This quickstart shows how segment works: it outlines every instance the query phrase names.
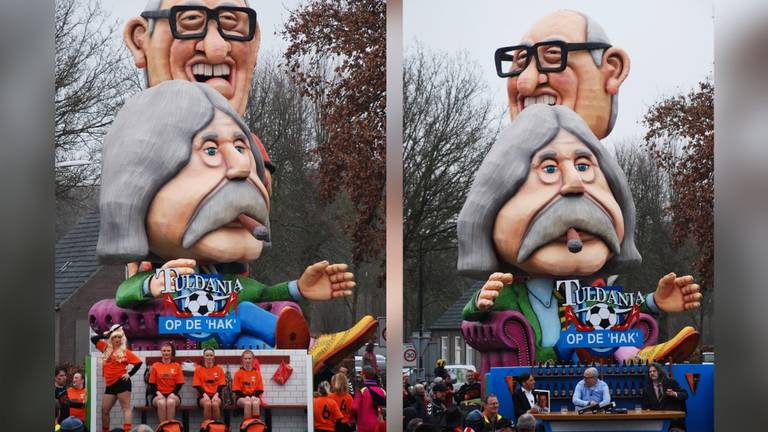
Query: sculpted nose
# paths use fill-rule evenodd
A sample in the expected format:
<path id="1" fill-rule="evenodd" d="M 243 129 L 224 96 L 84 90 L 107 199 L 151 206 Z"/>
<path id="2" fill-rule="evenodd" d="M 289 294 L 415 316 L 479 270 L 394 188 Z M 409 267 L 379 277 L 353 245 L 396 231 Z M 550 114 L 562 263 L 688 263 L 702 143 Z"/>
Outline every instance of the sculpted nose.
<path id="1" fill-rule="evenodd" d="M 226 165 L 226 177 L 230 180 L 247 178 L 251 171 L 251 160 L 247 153 L 240 153 L 233 145 L 226 145 L 221 148 L 222 155 Z"/>
<path id="2" fill-rule="evenodd" d="M 584 193 L 584 184 L 581 176 L 574 166 L 568 165 L 562 169 L 562 185 L 560 191 L 561 195 L 576 195 Z"/>
<path id="3" fill-rule="evenodd" d="M 517 85 L 518 92 L 522 97 L 528 96 L 533 94 L 539 84 L 545 83 L 547 80 L 546 74 L 538 72 L 535 59 L 532 59 L 524 71 L 518 76 Z"/>
<path id="4" fill-rule="evenodd" d="M 222 63 L 230 51 L 231 47 L 230 42 L 222 38 L 219 32 L 215 21 L 209 21 L 206 35 L 203 39 L 197 42 L 196 47 L 196 51 L 204 52 L 208 60 L 213 64 Z"/>

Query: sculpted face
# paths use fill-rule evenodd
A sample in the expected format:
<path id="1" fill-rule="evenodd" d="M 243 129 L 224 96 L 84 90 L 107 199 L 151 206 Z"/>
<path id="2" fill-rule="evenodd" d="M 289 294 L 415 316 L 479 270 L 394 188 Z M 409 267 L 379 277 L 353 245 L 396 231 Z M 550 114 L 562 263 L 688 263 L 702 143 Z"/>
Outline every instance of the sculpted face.
<path id="1" fill-rule="evenodd" d="M 167 19 L 155 19 L 154 31 L 150 35 L 148 21 L 140 17 L 135 17 L 127 22 L 124 32 L 124 41 L 134 57 L 135 65 L 139 68 L 146 68 L 149 78 L 149 87 L 153 86 L 161 82 L 173 79 L 207 83 L 229 100 L 230 104 L 239 114 L 243 115 L 247 101 L 253 70 L 255 66 L 260 42 L 260 33 L 257 25 L 255 37 L 249 41 L 237 41 L 223 39 L 217 30 L 216 20 L 210 20 L 207 24 L 207 35 L 201 39 L 174 39 Z M 176 5 L 204 5 L 211 9 L 220 6 L 245 6 L 244 0 L 166 0 L 162 2 L 161 9 L 167 9 Z"/>
<path id="2" fill-rule="evenodd" d="M 191 154 L 188 164 L 157 192 L 150 206 L 146 221 L 150 250 L 162 258 L 193 258 L 201 263 L 246 262 L 257 259 L 261 254 L 264 242 L 256 239 L 253 233 L 268 224 L 269 200 L 266 190 L 256 171 L 256 163 L 246 136 L 233 119 L 217 110 L 211 123 L 195 135 L 191 144 Z"/>
<path id="3" fill-rule="evenodd" d="M 568 106 L 582 117 L 599 139 L 608 135 L 611 112 L 611 96 L 616 95 L 621 84 L 629 73 L 629 58 L 623 50 L 613 47 L 605 50 L 601 67 L 596 66 L 590 52 L 586 50 L 570 51 L 567 58 L 567 65 L 563 71 L 543 73 L 538 71 L 535 60 L 531 60 L 527 67 L 520 75 L 508 78 L 507 86 L 509 109 L 513 120 L 527 105 L 539 103 Z M 586 21 L 581 15 L 566 11 L 558 11 L 543 18 L 532 27 L 521 39 L 520 44 L 532 45 L 539 42 L 556 40 L 571 43 L 586 42 Z"/>
<path id="4" fill-rule="evenodd" d="M 527 179 L 515 194 L 501 209 L 496 218 L 493 233 L 493 238 L 499 258 L 533 275 L 550 276 L 590 275 L 599 270 L 611 256 L 618 252 L 618 247 L 624 236 L 624 225 L 622 212 L 593 154 L 585 144 L 565 130 L 561 130 L 555 139 L 534 154 Z M 572 227 L 584 243 L 580 252 L 573 253 L 568 250 L 566 235 Z"/>

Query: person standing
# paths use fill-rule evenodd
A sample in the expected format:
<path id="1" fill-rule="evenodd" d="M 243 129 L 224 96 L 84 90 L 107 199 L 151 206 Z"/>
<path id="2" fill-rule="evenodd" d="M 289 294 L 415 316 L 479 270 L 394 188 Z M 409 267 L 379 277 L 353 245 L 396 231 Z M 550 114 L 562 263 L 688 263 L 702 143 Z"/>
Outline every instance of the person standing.
<path id="1" fill-rule="evenodd" d="M 376 354 L 374 352 L 374 346 L 375 346 L 373 342 L 369 342 L 366 346 L 365 351 L 362 358 L 362 367 L 370 366 L 375 374 L 379 374 L 379 369 L 378 367 Z"/>
<path id="2" fill-rule="evenodd" d="M 175 361 L 175 347 L 171 342 L 166 342 L 161 345 L 161 360 L 152 364 L 148 383 L 150 392 L 154 394 L 151 404 L 157 408 L 158 421 L 161 423 L 167 420 L 174 419 L 176 407 L 180 405 L 181 401 L 180 396 L 180 390 L 184 383 L 184 378 L 181 366 Z"/>
<path id="3" fill-rule="evenodd" d="M 677 381 L 666 375 L 661 365 L 657 363 L 652 363 L 648 368 L 646 378 L 644 383 L 642 405 L 643 409 L 656 410 L 670 410 L 687 412 L 686 401 L 688 397 L 688 392 L 681 388 Z M 685 431 L 686 427 L 685 418 L 673 419 L 670 425 L 670 431 Z"/>
<path id="4" fill-rule="evenodd" d="M 516 419 L 515 424 L 519 420 L 520 416 L 527 413 L 535 413 L 539 412 L 535 408 L 535 398 L 533 392 L 535 388 L 535 379 L 530 373 L 524 372 L 518 376 L 517 380 L 520 385 L 513 395 L 514 415 Z"/>
<path id="5" fill-rule="evenodd" d="M 63 366 L 58 366 L 55 368 L 54 379 L 54 390 L 55 398 L 59 403 L 59 414 L 57 417 L 57 423 L 61 423 L 65 419 L 69 417 L 69 415 L 66 404 L 67 382 L 67 368 Z"/>
<path id="6" fill-rule="evenodd" d="M 375 432 L 378 428 L 380 416 L 380 408 L 386 408 L 386 392 L 380 385 L 376 374 L 371 366 L 367 365 L 363 367 L 362 374 L 364 379 L 363 386 L 355 396 L 353 402 L 352 417 L 356 423 L 358 432 Z"/>
<path id="7" fill-rule="evenodd" d="M 598 378 L 598 372 L 596 368 L 590 367 L 584 371 L 584 378 L 577 383 L 572 400 L 577 409 L 595 405 L 602 405 L 610 402 L 611 400 L 609 389 L 607 384 Z"/>
<path id="8" fill-rule="evenodd" d="M 348 432 L 353 430 L 351 419 L 351 415 L 353 399 L 348 390 L 348 381 L 345 373 L 340 372 L 332 377 L 331 386 L 332 391 L 329 396 L 336 402 L 343 417 L 337 426 L 337 432 Z"/>
<path id="9" fill-rule="evenodd" d="M 485 399 L 484 404 L 484 409 L 482 413 L 485 420 L 485 426 L 486 432 L 494 432 L 502 430 L 502 421 L 506 419 L 499 414 L 499 402 L 497 396 L 493 394 L 489 394 Z"/>
<path id="10" fill-rule="evenodd" d="M 83 422 L 85 422 L 85 415 L 86 389 L 84 386 L 84 378 L 82 372 L 75 372 L 72 376 L 72 386 L 68 388 L 66 392 L 67 402 L 70 416 L 74 416 L 78 418 Z"/>
<path id="11" fill-rule="evenodd" d="M 327 431 L 332 432 L 336 430 L 337 421 L 341 420 L 343 416 L 336 402 L 330 396 L 330 384 L 326 381 L 322 381 L 318 386 L 318 395 L 314 398 L 313 405 L 314 427 L 314 431 Z"/>
<path id="12" fill-rule="evenodd" d="M 448 388 L 441 382 L 437 382 L 432 389 L 432 398 L 427 407 L 427 415 L 432 418 L 432 424 L 440 424 L 443 417 L 447 409 L 447 408 L 444 402 Z"/>
<path id="13" fill-rule="evenodd" d="M 203 410 L 203 420 L 213 420 L 218 421 L 221 416 L 221 407 L 222 401 L 220 395 L 220 391 L 226 384 L 225 375 L 223 369 L 219 366 L 215 364 L 215 351 L 211 348 L 205 348 L 203 352 L 203 364 L 196 367 L 193 377 L 193 385 L 198 392 L 198 404 Z"/>
<path id="14" fill-rule="evenodd" d="M 127 347 L 127 341 L 121 325 L 116 324 L 102 335 L 93 336 L 91 340 L 103 354 L 103 365 L 102 369 L 106 387 L 104 396 L 102 400 L 102 432 L 109 432 L 110 411 L 117 401 L 120 403 L 123 415 L 123 430 L 130 430 L 132 421 L 131 396 L 131 378 L 141 367 L 143 362 L 131 351 Z M 134 366 L 126 373 L 126 368 L 129 364 Z"/>

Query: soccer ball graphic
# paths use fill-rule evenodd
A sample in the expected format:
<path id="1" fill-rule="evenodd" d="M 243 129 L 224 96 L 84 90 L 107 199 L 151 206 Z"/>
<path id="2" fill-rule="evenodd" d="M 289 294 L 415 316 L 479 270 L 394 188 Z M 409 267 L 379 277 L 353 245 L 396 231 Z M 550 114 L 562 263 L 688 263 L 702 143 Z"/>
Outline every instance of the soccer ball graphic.
<path id="1" fill-rule="evenodd" d="M 603 303 L 599 303 L 590 307 L 588 311 L 587 321 L 596 329 L 605 330 L 610 328 L 617 324 L 617 316 L 613 307 Z"/>
<path id="2" fill-rule="evenodd" d="M 185 310 L 195 316 L 204 316 L 212 312 L 216 311 L 216 304 L 212 294 L 202 290 L 198 290 L 189 295 L 186 300 L 185 306 Z"/>

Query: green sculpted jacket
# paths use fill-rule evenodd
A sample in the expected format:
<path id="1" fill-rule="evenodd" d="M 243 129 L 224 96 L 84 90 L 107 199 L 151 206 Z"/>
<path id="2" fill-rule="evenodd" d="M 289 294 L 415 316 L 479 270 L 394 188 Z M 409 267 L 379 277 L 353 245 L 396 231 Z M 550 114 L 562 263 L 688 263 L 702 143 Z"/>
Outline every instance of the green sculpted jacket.
<path id="1" fill-rule="evenodd" d="M 224 280 L 238 280 L 243 288 L 238 294 L 238 303 L 245 301 L 254 302 L 252 303 L 275 301 L 294 301 L 289 291 L 288 282 L 279 283 L 273 286 L 268 286 L 252 279 L 234 274 L 222 274 Z M 144 284 L 147 279 L 152 276 L 154 272 L 150 271 L 138 273 L 121 283 L 117 290 L 116 299 L 117 306 L 124 308 L 133 308 L 153 298 L 150 293 L 144 294 Z"/>
<path id="2" fill-rule="evenodd" d="M 535 358 L 535 362 L 544 362 L 548 360 L 557 361 L 557 356 L 553 347 L 541 347 L 542 332 L 539 320 L 530 303 L 527 287 L 524 283 L 514 283 L 511 285 L 505 285 L 499 293 L 493 306 L 489 311 L 483 312 L 476 307 L 477 300 L 480 290 L 476 292 L 465 306 L 462 313 L 462 318 L 467 321 L 482 321 L 486 320 L 491 312 L 505 311 L 510 310 L 522 313 L 531 325 L 535 338 L 534 343 L 536 351 Z M 640 312 L 655 314 L 644 301 L 640 306 Z M 559 308 L 564 302 L 561 296 L 557 295 L 558 304 Z M 559 313 L 562 323 L 563 317 L 561 307 Z"/>

